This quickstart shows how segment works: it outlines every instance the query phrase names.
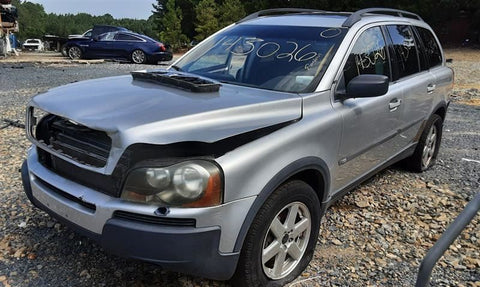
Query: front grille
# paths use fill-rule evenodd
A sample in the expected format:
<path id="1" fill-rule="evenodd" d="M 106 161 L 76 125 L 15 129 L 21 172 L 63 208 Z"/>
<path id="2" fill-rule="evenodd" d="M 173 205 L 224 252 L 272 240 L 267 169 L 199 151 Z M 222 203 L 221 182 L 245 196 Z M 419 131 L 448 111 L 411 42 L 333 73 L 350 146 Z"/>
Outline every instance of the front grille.
<path id="1" fill-rule="evenodd" d="M 37 126 L 35 135 L 37 140 L 44 143 L 50 148 L 82 164 L 97 167 L 102 167 L 106 166 L 111 147 L 111 140 L 106 133 L 88 128 L 63 118 L 56 116 L 50 115 L 43 118 L 41 122 Z"/>
<path id="2" fill-rule="evenodd" d="M 64 160 L 37 147 L 38 158 L 42 165 L 59 175 L 72 181 L 113 197 L 120 197 L 122 183 L 125 171 L 125 168 L 120 161 L 112 175 L 106 175 L 91 171 L 77 166 Z"/>
<path id="3" fill-rule="evenodd" d="M 170 226 L 193 227 L 197 224 L 195 219 L 177 218 L 170 218 L 153 216 L 133 213 L 128 212 L 124 211 L 115 211 L 112 217 L 126 220 L 146 223 L 150 224 L 154 224 Z"/>

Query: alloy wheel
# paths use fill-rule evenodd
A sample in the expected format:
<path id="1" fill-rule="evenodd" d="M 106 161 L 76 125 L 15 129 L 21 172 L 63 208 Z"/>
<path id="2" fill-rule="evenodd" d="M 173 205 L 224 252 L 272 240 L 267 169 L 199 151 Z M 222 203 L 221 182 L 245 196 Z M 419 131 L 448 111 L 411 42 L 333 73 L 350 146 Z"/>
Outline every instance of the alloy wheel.
<path id="1" fill-rule="evenodd" d="M 145 53 L 143 51 L 139 50 L 135 50 L 132 54 L 132 61 L 137 64 L 140 64 L 145 62 Z"/>
<path id="2" fill-rule="evenodd" d="M 262 247 L 262 264 L 265 275 L 270 278 L 276 280 L 281 279 L 289 275 L 292 271 L 300 262 L 304 254 L 308 244 L 312 225 L 310 212 L 305 204 L 301 202 L 292 202 L 283 208 L 274 218 L 266 234 Z"/>
<path id="3" fill-rule="evenodd" d="M 82 53 L 80 49 L 81 48 L 79 48 L 75 46 L 71 47 L 68 51 L 68 54 L 71 59 L 77 59 L 81 58 Z"/>
<path id="4" fill-rule="evenodd" d="M 435 154 L 437 139 L 437 135 L 438 133 L 436 125 L 432 125 L 430 130 L 427 136 L 423 150 L 422 157 L 422 166 L 423 168 L 427 168 L 430 164 Z"/>

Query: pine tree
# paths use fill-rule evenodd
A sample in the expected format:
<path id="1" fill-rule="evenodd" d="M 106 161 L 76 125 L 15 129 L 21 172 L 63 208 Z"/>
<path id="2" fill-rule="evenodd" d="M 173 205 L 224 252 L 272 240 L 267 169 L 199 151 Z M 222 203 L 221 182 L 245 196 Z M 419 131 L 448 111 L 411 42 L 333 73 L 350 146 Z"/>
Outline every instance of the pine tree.
<path id="1" fill-rule="evenodd" d="M 219 29 L 218 12 L 218 7 L 214 0 L 201 0 L 195 8 L 197 23 L 195 30 L 198 33 L 195 37 L 196 40 L 201 41 L 209 36 L 215 32 Z"/>
<path id="2" fill-rule="evenodd" d="M 224 27 L 229 25 L 245 17 L 246 13 L 243 5 L 241 1 L 239 0 L 225 0 L 222 4 L 220 8 L 220 27 Z"/>
<path id="3" fill-rule="evenodd" d="M 182 14 L 182 10 L 176 6 L 175 0 L 168 0 L 164 8 L 164 14 L 162 18 L 163 25 L 163 29 L 160 34 L 161 40 L 165 42 L 170 44 L 174 50 L 178 50 L 184 43 L 188 42 L 187 38 L 182 32 L 181 22 L 183 17 Z"/>
<path id="4" fill-rule="evenodd" d="M 154 10 L 152 10 L 154 22 L 155 27 L 157 31 L 163 31 L 164 27 L 164 25 L 163 18 L 165 14 L 166 4 L 166 0 L 157 0 L 157 4 L 152 4 L 152 6 Z"/>

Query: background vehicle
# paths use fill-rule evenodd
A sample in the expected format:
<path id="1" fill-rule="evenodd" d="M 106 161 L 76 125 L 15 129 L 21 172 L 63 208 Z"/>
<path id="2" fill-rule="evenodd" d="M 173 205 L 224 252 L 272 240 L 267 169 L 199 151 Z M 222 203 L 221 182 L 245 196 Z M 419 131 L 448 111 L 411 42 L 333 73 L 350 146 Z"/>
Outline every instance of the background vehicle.
<path id="1" fill-rule="evenodd" d="M 114 26 L 106 25 L 93 25 L 95 26 L 91 29 L 87 30 L 87 31 L 80 35 L 69 35 L 66 43 L 63 44 L 61 48 L 61 52 L 63 56 L 68 57 L 68 51 L 70 47 L 69 40 L 74 39 L 82 39 L 87 40 L 100 35 L 108 32 L 119 31 L 129 31 L 129 30 L 123 27 Z"/>
<path id="2" fill-rule="evenodd" d="M 282 286 L 298 276 L 311 260 L 316 245 L 321 218 L 328 207 L 360 183 L 394 162 L 404 160 L 412 170 L 420 172 L 430 168 L 437 158 L 453 80 L 453 71 L 447 67 L 440 44 L 430 28 L 418 15 L 403 11 L 377 8 L 344 13 L 296 9 L 277 9 L 258 12 L 207 38 L 166 70 L 133 72 L 131 77 L 125 76 L 75 83 L 34 97 L 27 108 L 27 134 L 33 145 L 21 170 L 25 191 L 32 203 L 101 243 L 106 249 L 118 254 L 159 264 L 168 269 L 222 280 L 231 279 L 240 286 Z M 101 36 L 107 39 L 126 32 L 113 32 Z"/>
<path id="3" fill-rule="evenodd" d="M 24 50 L 43 51 L 44 49 L 44 45 L 41 39 L 27 39 L 23 44 L 23 48 Z"/>
<path id="4" fill-rule="evenodd" d="M 96 35 L 97 30 L 94 28 L 90 38 L 84 38 L 70 39 L 67 43 L 66 48 L 68 52 L 68 56 L 73 59 L 86 58 L 108 58 L 128 60 L 138 64 L 145 63 L 155 63 L 159 61 L 168 61 L 172 59 L 173 55 L 164 44 L 152 39 L 152 38 L 126 30 L 115 31 Z"/>

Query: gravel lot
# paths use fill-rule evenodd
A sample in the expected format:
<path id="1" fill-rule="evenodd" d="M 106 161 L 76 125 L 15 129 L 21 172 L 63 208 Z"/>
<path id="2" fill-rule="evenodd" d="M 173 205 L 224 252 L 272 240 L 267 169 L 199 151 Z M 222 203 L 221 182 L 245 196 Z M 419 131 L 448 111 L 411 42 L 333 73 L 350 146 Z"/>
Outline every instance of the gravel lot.
<path id="1" fill-rule="evenodd" d="M 480 133 L 478 126 L 480 119 L 480 50 L 448 50 L 447 57 L 452 58 L 456 84 L 444 129 L 444 135 L 439 158 L 435 167 L 422 174 L 409 173 L 396 166 L 389 168 L 362 185 L 331 207 L 323 219 L 315 256 L 307 269 L 291 286 L 413 286 L 420 261 L 448 225 L 480 188 Z M 18 170 L 29 146 L 22 129 L 9 126 L 0 130 L 0 286 L 227 286 L 226 282 L 216 282 L 161 270 L 155 266 L 137 261 L 123 259 L 106 253 L 92 241 L 75 233 L 32 206 L 24 195 Z M 107 76 L 125 74 L 133 70 L 154 67 L 113 63 L 89 64 L 61 63 L 5 63 L 0 61 L 0 128 L 4 125 L 3 118 L 23 122 L 25 105 L 32 96 L 49 88 L 76 81 Z M 433 286 L 480 286 L 480 216 L 477 216 L 440 261 L 434 271 L 432 281 Z"/>

